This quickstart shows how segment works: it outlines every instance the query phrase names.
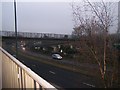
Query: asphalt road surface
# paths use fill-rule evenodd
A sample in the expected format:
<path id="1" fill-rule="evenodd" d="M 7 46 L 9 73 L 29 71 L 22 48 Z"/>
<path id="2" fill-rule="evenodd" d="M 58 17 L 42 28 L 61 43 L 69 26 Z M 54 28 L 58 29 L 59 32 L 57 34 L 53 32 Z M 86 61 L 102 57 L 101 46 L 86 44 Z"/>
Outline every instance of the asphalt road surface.
<path id="1" fill-rule="evenodd" d="M 102 86 L 98 79 L 97 79 L 93 77 L 89 77 L 85 75 L 78 73 L 70 71 L 56 67 L 51 65 L 45 64 L 35 60 L 29 59 L 31 58 L 27 58 L 23 56 L 20 56 L 19 54 L 18 58 L 21 62 L 27 66 L 36 73 L 44 79 L 50 83 L 54 86 L 59 89 L 60 87 L 60 89 L 63 88 L 61 89 L 77 88 L 98 88 Z M 7 47 L 5 49 L 10 53 L 13 55 L 15 53 L 11 50 L 11 46 L 7 45 Z"/>

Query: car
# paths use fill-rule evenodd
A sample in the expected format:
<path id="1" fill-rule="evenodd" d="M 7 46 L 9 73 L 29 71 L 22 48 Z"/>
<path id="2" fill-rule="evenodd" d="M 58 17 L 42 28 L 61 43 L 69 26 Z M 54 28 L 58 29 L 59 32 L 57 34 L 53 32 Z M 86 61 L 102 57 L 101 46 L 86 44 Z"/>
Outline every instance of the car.
<path id="1" fill-rule="evenodd" d="M 62 58 L 63 57 L 58 54 L 52 54 L 52 58 L 55 59 L 61 60 Z"/>

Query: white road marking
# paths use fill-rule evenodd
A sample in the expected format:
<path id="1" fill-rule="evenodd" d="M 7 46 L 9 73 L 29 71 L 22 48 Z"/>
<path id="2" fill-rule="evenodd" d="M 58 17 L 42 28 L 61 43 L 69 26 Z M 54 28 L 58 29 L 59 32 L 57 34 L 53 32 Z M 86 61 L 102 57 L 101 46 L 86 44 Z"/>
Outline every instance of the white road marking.
<path id="1" fill-rule="evenodd" d="M 94 87 L 96 86 L 86 83 L 83 82 L 83 84 L 84 84 L 88 86 Z"/>
<path id="2" fill-rule="evenodd" d="M 48 71 L 51 72 L 49 73 L 56 74 L 56 73 L 52 71 Z"/>

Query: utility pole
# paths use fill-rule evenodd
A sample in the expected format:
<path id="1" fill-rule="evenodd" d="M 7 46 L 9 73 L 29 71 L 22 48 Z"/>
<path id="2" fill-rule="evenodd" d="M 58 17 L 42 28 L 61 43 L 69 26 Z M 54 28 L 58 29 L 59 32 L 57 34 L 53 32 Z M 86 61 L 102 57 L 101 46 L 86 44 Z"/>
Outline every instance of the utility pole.
<path id="1" fill-rule="evenodd" d="M 16 58 L 18 58 L 18 45 L 17 40 L 18 42 L 17 31 L 17 20 L 16 7 L 16 0 L 14 0 L 14 15 L 15 19 L 14 17 L 15 21 L 15 32 L 16 44 Z"/>
<path id="2" fill-rule="evenodd" d="M 118 48 L 118 89 L 120 86 L 120 81 L 119 83 L 120 79 L 120 71 L 119 73 L 120 69 L 120 65 L 119 67 L 120 63 L 120 35 L 119 37 L 120 33 L 120 0 L 118 3 L 118 30 L 117 35 L 118 39 L 117 37 L 118 41 L 117 39 L 119 45 L 118 46 L 117 50 Z"/>

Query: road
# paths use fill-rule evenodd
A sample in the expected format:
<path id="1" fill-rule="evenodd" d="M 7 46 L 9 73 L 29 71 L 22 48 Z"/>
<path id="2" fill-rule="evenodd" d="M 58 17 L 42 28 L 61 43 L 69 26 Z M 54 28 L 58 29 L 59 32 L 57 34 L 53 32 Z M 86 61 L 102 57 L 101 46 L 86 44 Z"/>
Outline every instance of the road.
<path id="1" fill-rule="evenodd" d="M 101 85 L 98 79 L 97 79 L 93 77 L 89 77 L 85 75 L 78 73 L 70 71 L 63 69 L 50 65 L 42 63 L 36 60 L 37 61 L 30 59 L 32 58 L 27 58 L 23 56 L 19 55 L 18 58 L 21 62 L 30 68 L 36 73 L 50 83 L 54 86 L 59 89 L 60 87 L 60 89 L 63 88 L 61 89 L 77 88 L 97 88 L 101 87 Z M 11 46 L 7 45 L 6 50 L 13 55 L 15 53 L 11 50 Z"/>
<path id="2" fill-rule="evenodd" d="M 62 63 L 67 64 L 74 66 L 72 65 L 76 66 L 80 67 L 80 66 L 84 67 L 88 67 L 92 69 L 94 69 L 99 68 L 97 64 L 81 63 L 83 64 L 73 61 L 75 60 L 70 59 L 72 60 L 69 59 L 69 60 L 63 58 L 62 60 L 56 60 L 59 61 Z M 34 52 L 33 52 L 29 50 L 30 51 L 23 51 L 26 53 L 30 55 L 33 55 L 38 57 L 38 55 L 41 59 L 42 58 L 49 60 L 52 60 L 53 62 L 53 58 L 49 55 L 50 56 L 42 54 Z"/>

